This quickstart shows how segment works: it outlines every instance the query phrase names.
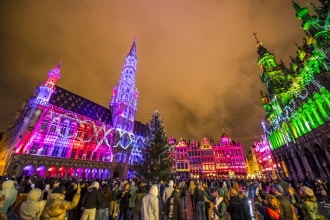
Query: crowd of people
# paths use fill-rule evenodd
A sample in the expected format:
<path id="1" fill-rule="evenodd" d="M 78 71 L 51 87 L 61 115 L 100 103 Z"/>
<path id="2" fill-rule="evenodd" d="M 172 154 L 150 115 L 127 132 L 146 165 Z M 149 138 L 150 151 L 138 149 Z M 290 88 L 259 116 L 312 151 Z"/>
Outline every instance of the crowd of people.
<path id="1" fill-rule="evenodd" d="M 58 179 L 51 178 L 47 179 L 32 177 L 27 177 L 15 180 L 4 178 L 0 182 L 0 220 L 9 220 L 13 219 L 22 220 L 186 220 L 188 205 L 194 216 L 195 220 L 250 220 L 254 219 L 265 220 L 321 220 L 326 218 L 318 213 L 318 203 L 317 199 L 322 200 L 325 204 L 329 203 L 329 186 L 323 181 L 317 180 L 314 186 L 302 185 L 293 185 L 282 180 L 270 181 L 221 180 L 174 180 L 154 182 L 150 182 L 135 180 L 122 180 L 116 179 L 98 180 Z"/>

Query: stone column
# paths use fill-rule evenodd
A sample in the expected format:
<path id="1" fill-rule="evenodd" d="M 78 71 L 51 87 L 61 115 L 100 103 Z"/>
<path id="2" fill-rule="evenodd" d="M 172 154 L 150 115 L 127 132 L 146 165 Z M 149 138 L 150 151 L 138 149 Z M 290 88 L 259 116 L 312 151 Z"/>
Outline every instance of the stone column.
<path id="1" fill-rule="evenodd" d="M 291 162 L 289 158 L 286 158 L 286 160 L 284 160 L 285 164 L 287 164 L 290 166 L 287 166 L 288 171 L 290 176 L 289 178 L 294 180 L 297 181 L 299 179 L 297 173 L 294 172 L 293 166 L 294 166 Z"/>
<path id="2" fill-rule="evenodd" d="M 315 178 L 315 176 L 311 169 L 310 165 L 308 161 L 304 152 L 303 151 L 299 151 L 301 152 L 299 153 L 301 157 L 303 163 L 306 171 L 307 172 L 306 175 L 309 179 L 310 180 L 314 180 Z"/>
<path id="3" fill-rule="evenodd" d="M 293 159 L 294 163 L 295 166 L 298 173 L 295 175 L 297 176 L 299 180 L 305 179 L 305 175 L 303 173 L 298 160 L 297 157 L 297 155 L 294 149 L 291 149 L 290 148 L 289 153 Z"/>
<path id="4" fill-rule="evenodd" d="M 315 151 L 312 150 L 311 153 L 312 151 L 312 155 L 317 166 L 320 172 L 321 179 L 326 179 L 326 175 L 322 166 L 319 161 L 318 157 L 316 156 Z"/>

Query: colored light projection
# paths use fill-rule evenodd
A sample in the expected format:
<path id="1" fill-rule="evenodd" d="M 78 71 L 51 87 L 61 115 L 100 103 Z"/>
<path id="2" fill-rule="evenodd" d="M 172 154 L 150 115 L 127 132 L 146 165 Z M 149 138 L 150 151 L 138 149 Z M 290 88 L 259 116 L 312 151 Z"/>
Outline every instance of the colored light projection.
<path id="1" fill-rule="evenodd" d="M 45 107 L 44 112 L 30 133 L 28 141 L 22 141 L 22 144 L 16 149 L 15 153 L 24 153 L 47 156 L 59 157 L 76 159 L 97 160 L 97 161 L 112 162 L 114 153 L 112 149 L 119 147 L 123 149 L 127 149 L 131 147 L 135 148 L 135 151 L 139 152 L 136 148 L 140 148 L 143 144 L 144 138 L 141 136 L 135 136 L 131 133 L 110 127 L 106 124 L 86 118 L 82 118 L 82 115 L 78 114 L 54 107 L 47 110 Z M 137 155 L 133 153 L 132 158 L 137 157 Z M 36 111 L 36 114 L 41 114 L 40 111 Z"/>
<path id="2" fill-rule="evenodd" d="M 300 7 L 297 3 L 293 3 L 297 12 L 296 16 L 303 21 L 302 28 L 307 32 L 302 46 L 298 46 L 297 57 L 292 59 L 291 68 L 286 68 L 283 63 L 277 64 L 275 60 L 275 56 L 267 51 L 257 39 L 258 55 L 259 53 L 258 63 L 262 73 L 260 77 L 265 86 L 267 91 L 265 93 L 261 92 L 261 100 L 266 113 L 266 123 L 264 128 L 272 150 L 294 143 L 296 139 L 329 122 L 330 118 L 330 95 L 325 74 L 329 72 L 330 63 L 328 57 L 330 42 L 330 33 L 324 29 L 328 24 L 329 20 L 323 21 L 315 16 L 310 16 L 307 8 Z M 330 14 L 321 17 L 328 19 Z M 324 8 L 326 14 L 328 9 Z"/>

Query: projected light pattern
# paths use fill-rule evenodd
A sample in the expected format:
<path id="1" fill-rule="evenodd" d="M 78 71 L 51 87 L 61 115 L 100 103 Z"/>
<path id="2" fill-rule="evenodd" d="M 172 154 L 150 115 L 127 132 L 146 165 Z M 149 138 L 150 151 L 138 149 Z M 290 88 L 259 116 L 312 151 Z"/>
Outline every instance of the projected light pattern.
<path id="1" fill-rule="evenodd" d="M 264 128 L 272 150 L 294 143 L 296 139 L 324 125 L 330 121 L 330 95 L 328 82 L 325 75 L 329 70 L 330 64 L 329 60 L 330 32 L 324 32 L 322 26 L 326 25 L 321 19 L 317 19 L 313 16 L 308 15 L 309 9 L 300 7 L 297 3 L 293 3 L 297 13 L 297 18 L 303 21 L 302 27 L 307 32 L 302 46 L 298 46 L 297 57 L 292 59 L 291 68 L 286 68 L 282 62 L 278 64 L 275 60 L 275 56 L 264 48 L 262 44 L 257 38 L 258 58 L 258 63 L 262 73 L 260 77 L 266 88 L 266 92 L 261 92 L 261 100 L 266 112 L 266 122 Z"/>
<path id="2" fill-rule="evenodd" d="M 144 134 L 135 128 L 135 113 L 137 109 L 138 92 L 135 86 L 135 76 L 137 59 L 136 54 L 136 39 L 134 39 L 132 46 L 125 60 L 119 84 L 114 87 L 112 100 L 109 108 L 106 108 L 57 86 L 56 83 L 61 77 L 60 68 L 60 64 L 48 72 L 48 79 L 38 87 L 35 94 L 30 98 L 28 103 L 22 114 L 22 124 L 16 135 L 22 134 L 20 138 L 16 139 L 14 152 L 20 154 L 29 154 L 55 157 L 97 161 L 127 163 L 132 164 L 140 160 L 141 156 L 141 149 L 144 145 Z M 141 130 L 146 129 L 138 123 Z"/>

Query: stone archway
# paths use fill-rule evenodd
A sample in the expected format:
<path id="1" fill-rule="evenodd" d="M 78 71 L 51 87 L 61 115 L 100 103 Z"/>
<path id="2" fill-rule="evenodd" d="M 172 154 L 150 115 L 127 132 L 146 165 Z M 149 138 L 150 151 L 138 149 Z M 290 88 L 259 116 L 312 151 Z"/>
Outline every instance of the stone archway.
<path id="1" fill-rule="evenodd" d="M 66 167 L 63 166 L 59 168 L 58 171 L 58 177 L 66 177 L 67 171 Z"/>
<path id="2" fill-rule="evenodd" d="M 22 176 L 26 177 L 31 176 L 34 174 L 34 169 L 33 165 L 27 165 L 23 168 L 22 172 Z"/>
<path id="3" fill-rule="evenodd" d="M 57 169 L 56 166 L 50 166 L 47 171 L 46 177 L 48 177 L 52 178 L 56 177 L 57 173 Z"/>
<path id="4" fill-rule="evenodd" d="M 44 166 L 41 166 L 37 167 L 37 168 L 35 172 L 35 175 L 40 177 L 44 177 L 46 173 L 46 167 Z"/>
<path id="5" fill-rule="evenodd" d="M 118 166 L 114 168 L 113 175 L 112 177 L 115 179 L 117 178 L 121 178 L 122 174 L 122 170 L 121 167 Z"/>

